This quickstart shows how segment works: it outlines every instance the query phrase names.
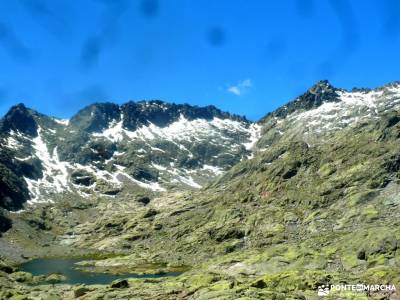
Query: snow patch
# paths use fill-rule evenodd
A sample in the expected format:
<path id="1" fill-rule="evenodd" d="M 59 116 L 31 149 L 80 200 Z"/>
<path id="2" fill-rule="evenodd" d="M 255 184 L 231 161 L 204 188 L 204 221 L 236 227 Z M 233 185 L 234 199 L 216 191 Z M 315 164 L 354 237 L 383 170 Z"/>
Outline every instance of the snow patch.
<path id="1" fill-rule="evenodd" d="M 166 167 L 153 163 L 152 162 L 152 166 L 158 170 L 163 170 L 161 171 L 168 169 Z"/>
<path id="2" fill-rule="evenodd" d="M 210 137 L 218 143 L 220 142 L 222 136 L 221 131 L 231 133 L 229 134 L 242 133 L 249 134 L 249 139 L 245 146 L 252 147 L 259 136 L 260 126 L 255 124 L 248 127 L 247 123 L 228 119 L 213 118 L 212 120 L 199 119 L 191 120 L 186 119 L 182 114 L 178 120 L 167 126 L 163 127 L 159 127 L 152 123 L 140 127 L 134 131 L 130 131 L 123 128 L 123 115 L 120 122 L 111 122 L 109 127 L 100 133 L 93 133 L 92 137 L 100 137 L 108 139 L 113 142 L 120 142 L 126 137 L 132 140 L 142 140 L 149 141 L 157 139 L 162 139 L 170 141 L 174 143 L 181 149 L 187 150 L 185 146 L 176 142 L 183 141 L 191 142 L 192 140 L 201 141 Z M 223 137 L 235 143 L 234 137 L 229 138 Z"/>
<path id="3" fill-rule="evenodd" d="M 33 144 L 33 148 L 35 151 L 35 155 L 41 162 L 43 170 L 42 169 L 43 175 L 41 179 L 33 180 L 25 177 L 31 196 L 30 204 L 31 203 L 37 202 L 43 198 L 42 191 L 46 192 L 46 194 L 50 194 L 61 193 L 70 189 L 68 185 L 68 171 L 69 163 L 60 161 L 57 150 L 57 147 L 54 148 L 52 156 L 50 153 L 41 135 L 42 129 L 40 126 L 37 132 L 37 136 L 32 140 Z"/>
<path id="4" fill-rule="evenodd" d="M 63 119 L 53 118 L 54 121 L 59 124 L 64 126 L 68 126 L 69 124 L 69 120 L 67 119 Z"/>
<path id="5" fill-rule="evenodd" d="M 22 146 L 18 140 L 16 140 L 13 136 L 9 136 L 7 139 L 7 143 L 6 146 L 11 149 L 18 150 L 21 148 L 22 148 Z"/>
<path id="6" fill-rule="evenodd" d="M 26 161 L 34 157 L 31 156 L 28 156 L 24 158 L 15 157 L 15 159 L 19 160 L 20 161 Z"/>
<path id="7" fill-rule="evenodd" d="M 196 189 L 202 188 L 202 186 L 195 182 L 193 178 L 190 176 L 184 176 L 180 174 L 180 170 L 174 168 L 170 170 L 167 171 L 171 174 L 174 175 L 176 180 L 194 188 L 198 188 Z"/>
<path id="8" fill-rule="evenodd" d="M 251 124 L 249 129 L 249 133 L 250 135 L 249 140 L 247 143 L 243 143 L 244 147 L 245 145 L 246 150 L 251 150 L 259 139 L 261 134 L 261 126 L 257 124 Z"/>
<path id="9" fill-rule="evenodd" d="M 145 183 L 138 180 L 137 180 L 131 176 L 123 172 L 118 172 L 118 174 L 119 174 L 126 177 L 127 178 L 141 187 L 157 192 L 162 192 L 166 191 L 166 189 L 160 186 L 161 185 L 157 182 L 149 182 Z"/>
<path id="10" fill-rule="evenodd" d="M 124 136 L 123 137 L 124 131 L 122 127 L 123 122 L 121 118 L 121 121 L 117 122 L 115 120 L 111 122 L 111 123 L 110 127 L 105 130 L 101 133 L 93 133 L 92 135 L 95 137 L 103 137 L 108 139 L 112 142 L 119 142 L 123 140 Z"/>
<path id="11" fill-rule="evenodd" d="M 224 172 L 222 168 L 215 166 L 207 165 L 203 165 L 203 170 L 209 171 L 213 173 L 218 176 L 219 175 L 223 174 Z"/>

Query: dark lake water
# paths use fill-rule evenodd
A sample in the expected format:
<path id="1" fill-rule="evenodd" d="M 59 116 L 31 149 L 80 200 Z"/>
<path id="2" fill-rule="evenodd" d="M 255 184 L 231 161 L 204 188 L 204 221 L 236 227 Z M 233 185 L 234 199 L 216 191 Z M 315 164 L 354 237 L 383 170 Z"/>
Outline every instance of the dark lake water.
<path id="1" fill-rule="evenodd" d="M 77 284 L 108 284 L 114 280 L 128 278 L 156 278 L 170 276 L 177 276 L 181 274 L 180 272 L 174 272 L 159 274 L 147 274 L 143 275 L 135 274 L 125 274 L 119 275 L 100 273 L 85 272 L 77 269 L 75 263 L 83 260 L 77 259 L 50 259 L 35 259 L 20 265 L 19 270 L 31 273 L 36 276 L 41 275 L 48 275 L 54 273 L 62 274 L 68 279 L 60 283 Z"/>

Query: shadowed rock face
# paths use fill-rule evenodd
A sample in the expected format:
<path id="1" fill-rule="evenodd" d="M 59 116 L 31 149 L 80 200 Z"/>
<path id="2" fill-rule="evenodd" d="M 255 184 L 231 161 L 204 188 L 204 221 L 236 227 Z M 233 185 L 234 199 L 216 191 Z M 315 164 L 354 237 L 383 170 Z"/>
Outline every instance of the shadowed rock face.
<path id="1" fill-rule="evenodd" d="M 9 111 L 4 117 L 2 121 L 2 131 L 8 132 L 12 130 L 21 132 L 33 137 L 37 136 L 37 124 L 34 119 L 32 115 L 26 107 L 22 103 L 12 107 Z"/>
<path id="2" fill-rule="evenodd" d="M 1 232 L 4 232 L 10 229 L 12 225 L 12 221 L 5 216 L 4 216 L 2 211 L 0 209 L 0 238 L 1 236 Z"/>
<path id="3" fill-rule="evenodd" d="M 23 162 L 22 164 L 17 164 L 13 158 L 13 153 L 6 149 L 5 149 L 3 145 L 0 145 L 0 208 L 4 208 L 8 210 L 16 210 L 21 209 L 23 205 L 29 198 L 29 192 L 26 183 L 22 177 L 25 172 L 29 173 L 31 171 L 29 166 L 27 162 Z"/>
<path id="4" fill-rule="evenodd" d="M 79 130 L 90 133 L 93 132 L 99 132 L 106 128 L 111 121 L 116 120 L 118 123 L 120 120 L 120 108 L 117 104 L 109 103 L 97 103 L 88 106 L 84 108 L 71 118 L 70 123 L 71 126 Z"/>
<path id="5" fill-rule="evenodd" d="M 0 165 L 0 170 L 1 176 L 7 176 L 7 178 L 3 177 L 0 181 L 0 207 L 10 210 L 17 210 L 22 208 L 24 203 L 29 199 L 29 193 L 25 183 L 22 181 L 14 174 Z"/>

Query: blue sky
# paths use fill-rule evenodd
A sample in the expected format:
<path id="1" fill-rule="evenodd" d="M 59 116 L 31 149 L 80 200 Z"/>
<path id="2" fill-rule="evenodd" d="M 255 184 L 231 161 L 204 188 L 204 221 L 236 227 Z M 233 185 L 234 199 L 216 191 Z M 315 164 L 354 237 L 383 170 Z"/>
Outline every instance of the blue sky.
<path id="1" fill-rule="evenodd" d="M 220 108 L 255 120 L 302 93 L 319 79 L 329 79 L 333 85 L 344 88 L 361 87 L 374 87 L 399 79 L 400 27 L 400 3 L 396 0 L 372 1 L 320 0 L 265 1 L 245 0 L 125 0 L 82 0 L 78 1 L 58 0 L 30 0 L 0 1 L 0 116 L 12 105 L 21 102 L 43 113 L 65 118 L 69 117 L 87 104 L 104 101 L 123 103 L 129 100 L 156 99 L 179 103 L 188 103 L 202 106 L 212 104 Z"/>

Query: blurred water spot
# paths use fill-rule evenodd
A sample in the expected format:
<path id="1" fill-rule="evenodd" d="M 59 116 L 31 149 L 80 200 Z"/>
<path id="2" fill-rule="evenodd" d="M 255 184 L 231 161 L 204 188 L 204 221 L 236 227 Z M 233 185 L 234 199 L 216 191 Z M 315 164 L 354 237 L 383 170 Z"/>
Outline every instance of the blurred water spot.
<path id="1" fill-rule="evenodd" d="M 158 0 L 142 0 L 139 7 L 140 9 L 140 11 L 143 15 L 144 16 L 148 18 L 152 18 L 156 16 L 159 12 L 159 4 Z"/>
<path id="2" fill-rule="evenodd" d="M 47 30 L 56 36 L 60 38 L 60 34 L 64 34 L 65 30 L 68 26 L 66 20 L 64 19 L 67 14 L 67 6 L 63 5 L 55 8 L 50 6 L 47 2 L 40 0 L 20 0 L 23 6 L 34 19 Z M 61 2 L 57 2 L 49 2 L 52 4 L 61 4 Z M 58 13 L 54 12 L 58 10 Z M 60 10 L 62 13 L 61 15 Z"/>
<path id="3" fill-rule="evenodd" d="M 25 63 L 31 61 L 32 55 L 30 51 L 19 39 L 12 30 L 3 23 L 0 23 L 0 43 L 8 53 L 12 57 L 17 61 Z"/>
<path id="4" fill-rule="evenodd" d="M 97 63 L 100 53 L 102 49 L 102 42 L 100 37 L 92 36 L 94 37 L 89 37 L 86 41 L 82 49 L 81 55 L 81 59 L 82 65 L 85 68 L 89 68 L 93 67 Z"/>
<path id="5" fill-rule="evenodd" d="M 105 5 L 104 10 L 103 16 L 99 22 L 100 31 L 98 33 L 88 37 L 82 46 L 80 63 L 83 68 L 87 70 L 92 68 L 97 65 L 101 54 L 106 46 L 112 42 L 115 42 L 119 30 L 118 26 L 118 22 L 121 16 L 127 9 L 125 0 L 120 0 L 108 1 L 102 0 L 101 3 Z"/>
<path id="6" fill-rule="evenodd" d="M 226 42 L 226 35 L 225 30 L 220 27 L 211 27 L 207 32 L 207 41 L 213 46 L 218 47 L 223 46 Z"/>
<path id="7" fill-rule="evenodd" d="M 352 8 L 350 4 L 347 0 L 330 0 L 330 3 L 333 9 L 333 10 L 337 17 L 341 27 L 342 37 L 342 48 L 344 48 L 344 54 L 346 55 L 350 54 L 357 48 L 359 40 L 359 27 L 354 14 Z"/>
<path id="8" fill-rule="evenodd" d="M 277 37 L 269 40 L 266 45 L 265 50 L 266 55 L 268 60 L 273 61 L 279 60 L 285 53 L 287 49 L 285 38 L 281 37 Z"/>
<path id="9" fill-rule="evenodd" d="M 322 62 L 316 65 L 315 70 L 315 76 L 318 78 L 327 78 L 331 79 L 337 72 L 339 67 L 343 67 L 345 63 L 356 51 L 359 45 L 360 36 L 359 33 L 359 25 L 356 19 L 351 3 L 347 0 L 330 0 L 329 2 L 340 26 L 341 40 L 340 44 L 332 46 L 332 53 L 325 58 Z M 341 61 L 341 64 L 334 64 L 335 61 Z"/>

